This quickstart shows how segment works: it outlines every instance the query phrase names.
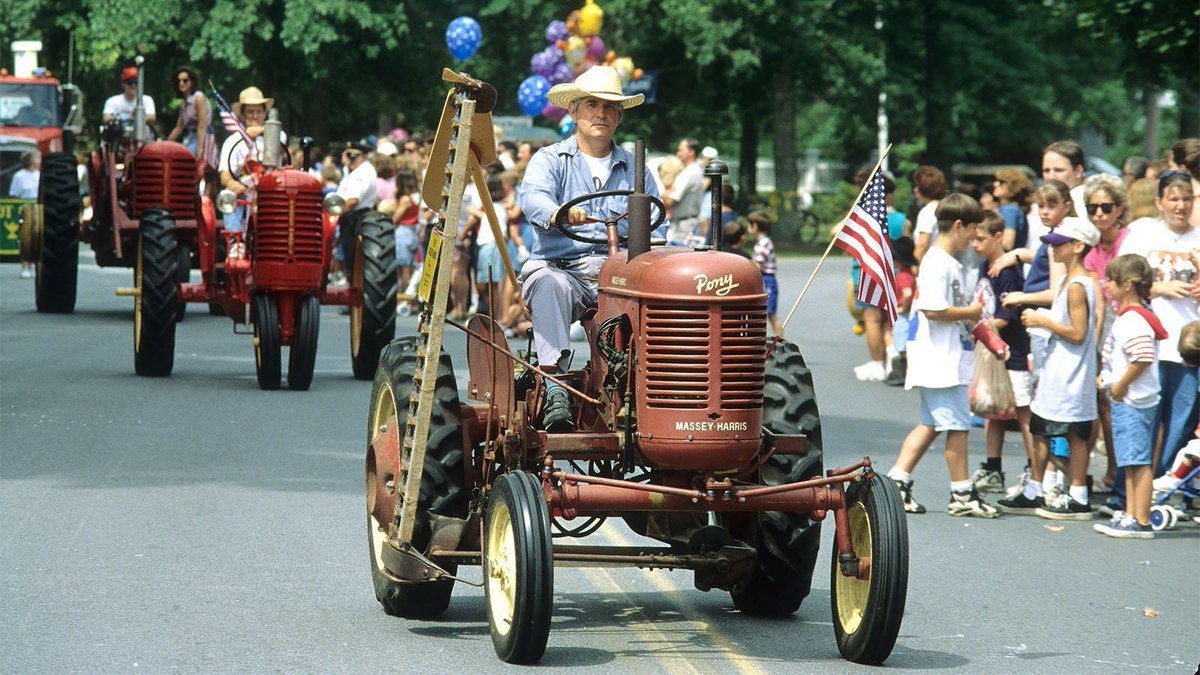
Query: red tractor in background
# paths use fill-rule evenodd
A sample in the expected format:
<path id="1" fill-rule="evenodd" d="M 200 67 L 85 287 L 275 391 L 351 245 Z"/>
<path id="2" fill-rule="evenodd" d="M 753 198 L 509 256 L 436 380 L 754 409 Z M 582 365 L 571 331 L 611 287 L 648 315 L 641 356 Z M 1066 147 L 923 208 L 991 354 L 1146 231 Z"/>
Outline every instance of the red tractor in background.
<path id="1" fill-rule="evenodd" d="M 164 220 L 153 219 L 141 232 L 135 287 L 118 293 L 135 297 L 135 369 L 142 375 L 169 375 L 174 365 L 174 317 L 186 303 L 207 303 L 214 313 L 227 315 L 237 325 L 251 324 L 253 331 L 257 381 L 263 390 L 279 389 L 282 376 L 281 347 L 290 346 L 287 377 L 289 389 L 308 390 L 312 381 L 318 344 L 320 304 L 349 306 L 352 370 L 357 379 L 373 378 L 381 349 L 395 337 L 396 277 L 395 238 L 385 215 L 373 211 L 361 219 L 355 252 L 357 263 L 349 288 L 330 287 L 327 281 L 333 254 L 334 231 L 345 201 L 335 194 L 322 199 L 321 182 L 304 171 L 284 165 L 280 124 L 273 109 L 265 126 L 262 158 L 245 160 L 255 186 L 241 198 L 226 189 L 219 194 L 214 208 L 227 215 L 242 205 L 248 209 L 244 232 L 227 231 L 205 197 L 194 241 L 201 279 L 198 284 L 188 282 L 183 264 L 190 255 L 190 238 Z M 244 256 L 228 257 L 225 253 L 236 246 L 246 251 Z M 300 139 L 306 154 L 311 138 Z"/>
<path id="2" fill-rule="evenodd" d="M 796 612 L 809 594 L 819 548 L 821 520 L 833 518 L 836 542 L 829 568 L 833 634 L 844 659 L 874 665 L 888 659 L 899 633 L 907 594 L 908 546 L 906 518 L 897 488 L 866 459 L 825 471 L 820 418 L 810 371 L 796 344 L 767 338 L 766 296 L 762 275 L 748 259 L 721 251 L 719 227 L 712 246 L 651 248 L 652 204 L 662 214 L 664 205 L 645 193 L 644 155 L 640 140 L 635 152 L 634 189 L 585 194 L 560 206 L 557 228 L 565 237 L 607 246 L 608 257 L 598 275 L 598 304 L 582 318 L 589 345 L 584 366 L 555 376 L 541 372 L 525 351 L 513 350 L 497 322 L 479 314 L 463 326 L 446 318 L 451 251 L 432 242 L 422 280 L 426 301 L 416 335 L 392 341 L 380 359 L 366 425 L 365 493 L 370 568 L 376 597 L 388 615 L 433 618 L 447 610 L 460 565 L 480 565 L 492 645 L 500 660 L 535 664 L 545 652 L 552 620 L 555 564 L 691 570 L 698 590 L 727 590 L 735 608 L 746 614 L 781 618 Z M 430 157 L 446 152 L 444 166 L 431 160 L 425 184 L 439 186 L 437 238 L 454 241 L 468 169 L 473 167 L 477 127 L 491 128 L 489 85 L 447 70 L 442 78 L 454 82 Z M 605 219 L 606 239 L 584 238 L 560 222 L 570 209 L 590 199 L 628 197 L 628 212 Z M 538 427 L 549 378 L 566 388 L 577 403 L 574 432 L 552 433 Z M 567 545 L 561 538 L 581 538 L 597 532 L 609 517 L 661 546 Z M 461 393 L 451 356 L 441 350 L 445 326 L 465 331 L 468 379 Z M 709 169 L 717 214 L 723 164 L 715 159 Z M 620 225 L 627 217 L 628 237 L 621 236 Z"/>
<path id="3" fill-rule="evenodd" d="M 17 41 L 12 43 L 14 58 L 14 72 L 0 69 L 0 199 L 7 199 L 12 175 L 21 168 L 20 157 L 24 152 L 37 151 L 43 157 L 39 200 L 20 209 L 19 228 L 12 228 L 17 222 L 18 209 L 6 209 L 2 220 L 6 226 L 0 252 L 7 256 L 19 249 L 22 259 L 32 260 L 32 233 L 44 220 L 56 224 L 55 232 L 73 227 L 77 230 L 80 205 L 79 183 L 76 171 L 77 161 L 71 153 L 76 135 L 82 131 L 82 94 L 74 84 L 62 84 L 45 69 L 37 66 L 37 55 L 42 49 L 41 41 Z M 52 303 L 39 303 L 38 311 L 58 311 Z M 16 231 L 16 242 L 11 238 Z"/>

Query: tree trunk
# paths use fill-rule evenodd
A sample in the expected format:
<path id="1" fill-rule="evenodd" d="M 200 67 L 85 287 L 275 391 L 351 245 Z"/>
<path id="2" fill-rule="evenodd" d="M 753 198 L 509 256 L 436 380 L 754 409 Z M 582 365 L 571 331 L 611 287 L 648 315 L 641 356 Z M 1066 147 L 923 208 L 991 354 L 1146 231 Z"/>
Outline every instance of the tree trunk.
<path id="1" fill-rule="evenodd" d="M 742 204 L 746 204 L 748 199 L 757 194 L 757 184 L 756 167 L 758 155 L 759 129 L 760 120 L 759 107 L 750 94 L 745 94 L 739 102 L 741 117 L 740 145 L 739 150 L 738 194 Z"/>
<path id="2" fill-rule="evenodd" d="M 780 57 L 777 70 L 772 74 L 772 133 L 775 170 L 775 190 L 771 196 L 771 204 L 775 217 L 773 240 L 781 243 L 796 242 L 797 236 L 798 215 L 797 210 L 799 177 L 796 148 L 796 105 L 797 85 L 791 54 L 784 53 Z"/>
<path id="3" fill-rule="evenodd" d="M 1146 125 L 1143 150 L 1146 157 L 1153 161 L 1158 159 L 1159 112 L 1158 107 L 1158 91 L 1152 87 L 1146 87 L 1143 92 L 1143 102 Z"/>
<path id="4" fill-rule="evenodd" d="M 925 98 L 924 107 L 926 150 L 922 163 L 937 166 L 943 165 L 946 158 L 947 148 L 944 140 L 951 137 L 950 122 L 947 103 L 950 98 L 940 67 L 946 57 L 940 43 L 940 12 L 936 0 L 928 0 L 923 3 L 924 19 L 923 41 L 924 51 L 923 73 Z"/>

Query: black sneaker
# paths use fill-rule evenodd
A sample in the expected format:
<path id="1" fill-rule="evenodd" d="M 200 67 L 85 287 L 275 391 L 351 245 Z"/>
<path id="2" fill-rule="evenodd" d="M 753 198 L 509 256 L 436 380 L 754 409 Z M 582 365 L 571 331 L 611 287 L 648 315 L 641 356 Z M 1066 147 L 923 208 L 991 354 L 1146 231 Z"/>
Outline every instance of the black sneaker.
<path id="1" fill-rule="evenodd" d="M 906 378 L 907 360 L 904 356 L 896 356 L 892 358 L 890 372 L 884 381 L 886 385 L 895 386 L 904 386 Z"/>
<path id="2" fill-rule="evenodd" d="M 915 514 L 922 514 L 926 513 L 926 508 L 922 505 L 916 502 L 912 495 L 913 481 L 904 481 L 892 479 L 899 490 L 905 512 Z"/>
<path id="3" fill-rule="evenodd" d="M 1082 503 L 1075 500 L 1068 494 L 1063 492 L 1056 499 L 1042 507 L 1035 510 L 1036 515 L 1044 518 L 1056 520 L 1091 520 L 1093 516 L 1093 511 L 1089 504 Z"/>
<path id="4" fill-rule="evenodd" d="M 958 517 L 977 517 L 990 519 L 999 516 L 1000 512 L 994 507 L 988 504 L 979 494 L 978 490 L 974 488 L 965 492 L 951 492 L 951 496 L 947 510 L 948 515 Z"/>
<path id="5" fill-rule="evenodd" d="M 1016 493 L 1016 495 L 999 499 L 996 503 L 1000 510 L 1007 513 L 1030 515 L 1034 515 L 1037 509 L 1043 508 L 1045 504 L 1042 497 L 1029 498 L 1022 492 Z"/>
<path id="6" fill-rule="evenodd" d="M 548 392 L 543 409 L 542 419 L 543 427 L 547 432 L 556 433 L 567 433 L 575 430 L 569 397 L 564 389 L 555 389 Z"/>

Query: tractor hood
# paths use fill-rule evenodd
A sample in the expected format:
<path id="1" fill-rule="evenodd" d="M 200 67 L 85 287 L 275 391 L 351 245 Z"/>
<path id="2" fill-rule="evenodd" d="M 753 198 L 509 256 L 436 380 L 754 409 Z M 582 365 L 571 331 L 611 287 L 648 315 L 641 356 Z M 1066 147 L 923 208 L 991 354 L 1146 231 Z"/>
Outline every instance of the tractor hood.
<path id="1" fill-rule="evenodd" d="M 609 294 L 633 298 L 648 298 L 689 302 L 741 302 L 764 299 L 765 294 L 762 276 L 756 265 L 746 258 L 735 254 L 709 250 L 699 251 L 677 247 L 655 248 L 629 262 L 624 251 L 610 258 L 602 268 L 599 281 L 600 288 Z"/>

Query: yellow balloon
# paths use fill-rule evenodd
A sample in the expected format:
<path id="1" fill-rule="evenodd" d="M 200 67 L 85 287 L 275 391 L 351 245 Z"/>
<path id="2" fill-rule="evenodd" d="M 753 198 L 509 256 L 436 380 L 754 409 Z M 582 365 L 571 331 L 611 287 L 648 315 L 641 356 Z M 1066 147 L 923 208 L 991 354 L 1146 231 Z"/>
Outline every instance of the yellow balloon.
<path id="1" fill-rule="evenodd" d="M 581 35 L 585 37 L 590 37 L 599 34 L 602 28 L 604 11 L 591 0 L 587 0 L 585 6 L 579 10 L 580 14 L 579 29 Z"/>
<path id="2" fill-rule="evenodd" d="M 567 42 L 567 47 L 564 51 L 567 62 L 573 68 L 577 70 L 581 67 L 585 59 L 587 47 L 586 43 L 583 37 L 577 36 L 571 36 Z"/>

